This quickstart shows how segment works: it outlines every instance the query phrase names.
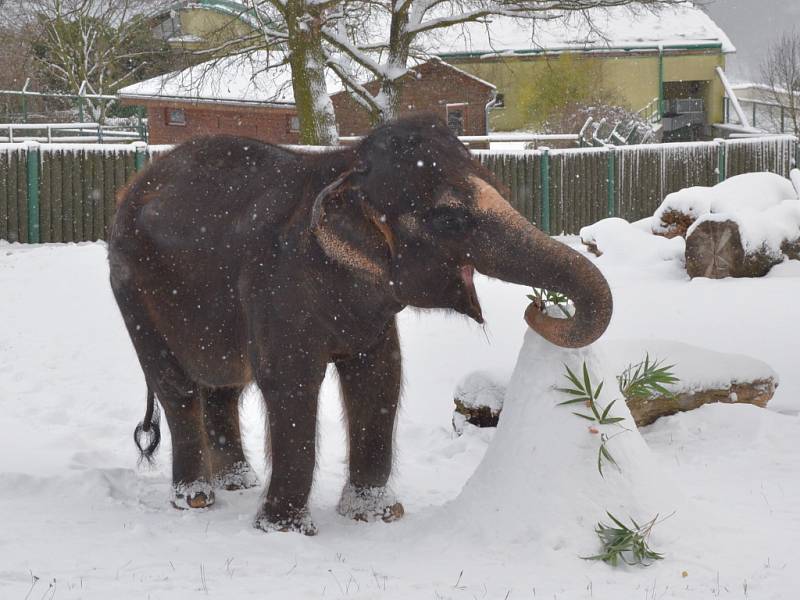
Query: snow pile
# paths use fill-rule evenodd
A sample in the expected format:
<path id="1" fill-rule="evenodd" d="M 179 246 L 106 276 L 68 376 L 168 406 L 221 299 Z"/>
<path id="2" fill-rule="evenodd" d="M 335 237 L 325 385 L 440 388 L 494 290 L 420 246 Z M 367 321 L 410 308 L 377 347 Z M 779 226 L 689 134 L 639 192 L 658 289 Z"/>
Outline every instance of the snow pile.
<path id="1" fill-rule="evenodd" d="M 682 189 L 667 196 L 654 214 L 652 232 L 661 235 L 670 235 L 676 233 L 675 215 L 683 215 L 689 224 L 710 213 L 727 213 L 738 214 L 762 212 L 778 205 L 784 201 L 798 198 L 798 192 L 791 181 L 774 173 L 760 172 L 744 174 L 732 177 L 712 187 L 696 186 Z M 800 180 L 800 174 L 792 174 Z"/>
<path id="2" fill-rule="evenodd" d="M 711 188 L 711 213 L 731 213 L 762 212 L 779 204 L 785 200 L 798 198 L 798 194 L 790 180 L 773 173 L 761 172 L 739 175 L 726 180 Z"/>
<path id="3" fill-rule="evenodd" d="M 662 473 L 636 427 L 625 403 L 617 400 L 609 414 L 625 420 L 615 425 L 597 425 L 573 414 L 590 410 L 583 404 L 560 406 L 569 396 L 555 388 L 570 387 L 564 376 L 566 365 L 578 374 L 586 363 L 594 387 L 606 381 L 597 403 L 601 411 L 615 399 L 614 374 L 610 373 L 601 355 L 592 346 L 581 349 L 564 349 L 551 344 L 532 331 L 527 331 L 509 387 L 498 429 L 484 459 L 451 507 L 459 522 L 469 522 L 487 542 L 516 542 L 532 544 L 547 551 L 565 551 L 574 556 L 588 556 L 598 549 L 594 528 L 598 521 L 608 522 L 606 510 L 623 519 L 632 518 L 643 524 L 658 515 L 665 516 L 683 507 L 682 496 L 670 479 Z M 604 460 L 602 476 L 598 469 L 598 455 L 602 434 L 609 438 L 605 446 L 620 468 Z M 483 517 L 477 524 L 475 515 Z"/>
<path id="4" fill-rule="evenodd" d="M 774 173 L 760 172 L 735 176 L 712 187 L 696 186 L 682 189 L 667 196 L 654 214 L 652 231 L 656 234 L 670 237 L 674 235 L 685 236 L 686 230 L 692 223 L 710 213 L 720 214 L 725 213 L 737 214 L 761 212 L 776 206 L 785 200 L 798 198 L 798 193 L 791 181 Z"/>
<path id="5" fill-rule="evenodd" d="M 604 257 L 608 261 L 634 266 L 645 266 L 664 261 L 682 261 L 685 249 L 685 240 L 679 237 L 671 238 L 651 235 L 651 218 L 632 224 L 620 218 L 608 218 L 581 229 L 579 233 L 582 242 L 591 248 L 593 252 Z"/>
<path id="6" fill-rule="evenodd" d="M 777 261 L 783 256 L 785 242 L 792 243 L 800 239 L 800 173 L 795 169 L 791 174 L 791 180 L 772 173 L 750 173 L 733 177 L 712 187 L 690 187 L 668 195 L 653 215 L 651 231 L 658 236 L 669 237 L 688 237 L 704 222 L 721 222 L 730 221 L 737 224 L 741 238 L 743 249 L 746 254 L 761 253 Z"/>

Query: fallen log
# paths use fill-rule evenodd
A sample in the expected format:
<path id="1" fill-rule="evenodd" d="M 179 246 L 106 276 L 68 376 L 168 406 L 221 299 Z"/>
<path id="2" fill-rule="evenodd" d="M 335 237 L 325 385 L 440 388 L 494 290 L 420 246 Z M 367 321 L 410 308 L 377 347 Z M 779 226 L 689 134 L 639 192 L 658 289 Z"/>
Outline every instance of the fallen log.
<path id="1" fill-rule="evenodd" d="M 711 403 L 738 404 L 750 404 L 764 408 L 772 398 L 778 385 L 778 376 L 768 365 L 758 359 L 738 354 L 722 353 L 673 341 L 672 340 L 615 340 L 603 342 L 610 373 L 621 373 L 635 357 L 660 357 L 674 364 L 673 372 L 679 381 L 670 387 L 670 393 L 643 397 L 629 396 L 625 400 L 637 426 L 649 425 L 661 417 L 692 410 Z M 455 410 L 453 417 L 453 427 L 460 435 L 467 423 L 479 427 L 495 427 L 501 417 L 508 379 L 505 373 L 472 372 L 457 385 L 454 395 Z M 605 384 L 612 386 L 613 379 Z"/>
<path id="2" fill-rule="evenodd" d="M 748 250 L 743 240 L 739 224 L 734 219 L 716 220 L 708 219 L 700 222 L 691 230 L 687 238 L 685 254 L 686 269 L 690 278 L 703 277 L 718 279 L 729 277 L 761 277 L 767 274 L 772 267 L 784 260 L 784 255 L 793 259 L 800 259 L 800 231 L 791 239 L 784 239 L 780 244 L 780 250 L 776 251 L 765 243 Z"/>
<path id="3" fill-rule="evenodd" d="M 639 427 L 651 424 L 659 418 L 695 409 L 707 404 L 717 403 L 740 404 L 750 404 L 765 408 L 774 394 L 777 385 L 773 377 L 744 383 L 733 383 L 730 387 L 718 389 L 710 389 L 684 392 L 680 392 L 671 396 L 659 395 L 646 398 L 630 397 L 625 400 L 636 423 Z"/>

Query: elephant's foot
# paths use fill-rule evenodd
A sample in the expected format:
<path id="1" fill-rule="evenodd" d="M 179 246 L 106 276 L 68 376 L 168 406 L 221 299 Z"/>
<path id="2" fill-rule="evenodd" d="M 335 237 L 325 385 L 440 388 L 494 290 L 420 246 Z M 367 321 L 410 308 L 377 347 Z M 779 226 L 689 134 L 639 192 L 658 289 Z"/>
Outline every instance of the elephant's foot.
<path id="1" fill-rule="evenodd" d="M 313 536 L 317 534 L 318 530 L 311 518 L 310 513 L 307 508 L 286 513 L 280 516 L 271 514 L 272 512 L 268 507 L 264 507 L 259 513 L 254 522 L 255 527 L 266 532 L 293 532 L 300 533 L 307 536 Z"/>
<path id="2" fill-rule="evenodd" d="M 380 487 L 361 487 L 348 483 L 344 488 L 337 510 L 339 514 L 358 521 L 371 522 L 379 519 L 387 523 L 398 520 L 404 516 L 404 507 L 396 498 L 394 494 L 388 486 Z"/>
<path id="3" fill-rule="evenodd" d="M 221 470 L 213 477 L 212 482 L 215 488 L 231 491 L 237 490 L 248 489 L 258 485 L 258 479 L 255 472 L 249 464 L 245 461 L 239 461 Z"/>
<path id="4" fill-rule="evenodd" d="M 215 500 L 214 493 L 211 485 L 207 482 L 202 480 L 193 482 L 189 484 L 179 484 L 173 485 L 173 490 L 171 502 L 174 507 L 180 510 L 191 509 L 207 508 L 213 505 Z"/>

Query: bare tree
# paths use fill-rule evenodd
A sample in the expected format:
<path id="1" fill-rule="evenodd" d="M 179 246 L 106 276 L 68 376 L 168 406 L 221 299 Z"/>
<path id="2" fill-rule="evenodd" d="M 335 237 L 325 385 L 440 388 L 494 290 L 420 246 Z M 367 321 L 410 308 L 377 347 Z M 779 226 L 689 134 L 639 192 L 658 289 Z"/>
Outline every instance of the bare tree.
<path id="1" fill-rule="evenodd" d="M 294 98 L 300 121 L 300 141 L 309 144 L 334 144 L 337 140 L 334 109 L 328 94 L 325 69 L 333 71 L 358 102 L 368 110 L 374 123 L 391 120 L 397 115 L 401 86 L 412 59 L 425 57 L 426 38 L 441 30 L 472 22 L 487 22 L 489 17 L 498 15 L 529 19 L 550 19 L 598 8 L 633 4 L 645 7 L 681 4 L 686 0 L 242 0 L 243 8 L 239 16 L 257 20 L 258 35 L 253 35 L 246 45 L 236 39 L 224 43 L 238 52 L 266 48 L 283 52 L 287 63 L 291 65 Z M 221 45 L 203 51 L 213 55 L 225 50 Z M 363 86 L 365 80 L 378 81 L 377 90 Z"/>
<path id="2" fill-rule="evenodd" d="M 134 80 L 146 70 L 152 58 L 163 56 L 152 47 L 158 43 L 150 33 L 145 16 L 150 8 L 155 5 L 155 0 L 26 0 L 25 13 L 22 17 L 28 20 L 33 34 L 31 41 L 34 61 L 51 89 L 73 93 L 83 91 L 93 94 L 110 94 L 125 84 Z M 107 103 L 87 99 L 86 105 L 98 121 L 104 120 Z"/>
<path id="3" fill-rule="evenodd" d="M 684 0 L 356 0 L 341 6 L 340 11 L 346 18 L 337 19 L 334 27 L 325 27 L 322 31 L 325 40 L 335 51 L 329 52 L 327 64 L 341 79 L 346 88 L 370 111 L 373 122 L 384 122 L 396 117 L 403 78 L 408 72 L 410 58 L 426 56 L 425 39 L 439 31 L 468 23 L 484 23 L 489 27 L 491 17 L 504 16 L 530 21 L 557 19 L 580 12 L 592 28 L 590 10 L 635 4 L 643 9 L 684 3 Z M 377 95 L 372 93 L 359 82 L 364 73 L 379 83 Z M 372 17 L 370 22 L 364 23 L 364 6 L 371 8 Z"/>
<path id="4" fill-rule="evenodd" d="M 763 81 L 770 88 L 770 92 L 774 101 L 789 118 L 795 134 L 800 136 L 800 34 L 796 31 L 782 35 L 778 41 L 771 45 L 767 56 L 761 67 Z"/>

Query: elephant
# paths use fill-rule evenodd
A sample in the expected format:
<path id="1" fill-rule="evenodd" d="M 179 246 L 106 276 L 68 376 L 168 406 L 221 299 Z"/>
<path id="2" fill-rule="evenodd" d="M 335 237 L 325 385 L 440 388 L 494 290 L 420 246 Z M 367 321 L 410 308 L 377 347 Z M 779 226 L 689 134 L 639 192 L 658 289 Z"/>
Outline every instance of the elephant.
<path id="1" fill-rule="evenodd" d="M 405 512 L 388 483 L 392 469 L 394 431 L 401 386 L 401 355 L 395 315 L 407 306 L 453 310 L 483 324 L 482 310 L 473 280 L 475 271 L 504 281 L 558 291 L 572 299 L 576 309 L 571 319 L 559 319 L 540 312 L 528 321 L 543 337 L 560 346 L 579 347 L 592 343 L 607 329 L 612 313 L 612 296 L 605 278 L 588 258 L 540 231 L 506 201 L 491 177 L 439 117 L 418 114 L 379 126 L 357 144 L 325 151 L 288 148 L 234 136 L 200 137 L 181 144 L 153 162 L 120 193 L 108 243 L 111 288 L 144 373 L 147 390 L 147 413 L 133 435 L 143 459 L 151 460 L 160 438 L 158 401 L 166 416 L 172 443 L 172 505 L 181 509 L 212 506 L 215 488 L 240 489 L 256 485 L 256 478 L 242 451 L 238 401 L 244 387 L 255 381 L 264 399 L 271 476 L 253 523 L 262 530 L 317 533 L 307 505 L 315 468 L 318 393 L 330 362 L 338 372 L 348 435 L 348 474 L 337 512 L 355 520 L 397 520 Z"/>

